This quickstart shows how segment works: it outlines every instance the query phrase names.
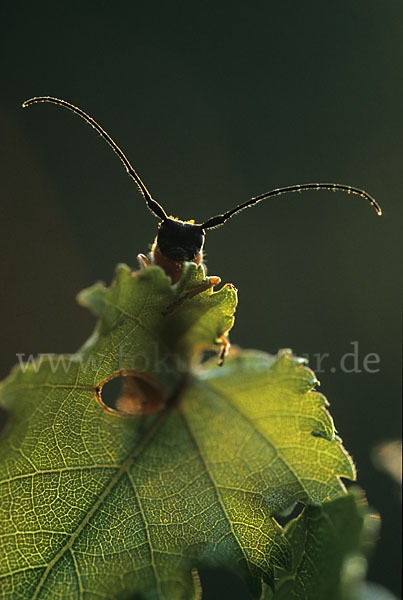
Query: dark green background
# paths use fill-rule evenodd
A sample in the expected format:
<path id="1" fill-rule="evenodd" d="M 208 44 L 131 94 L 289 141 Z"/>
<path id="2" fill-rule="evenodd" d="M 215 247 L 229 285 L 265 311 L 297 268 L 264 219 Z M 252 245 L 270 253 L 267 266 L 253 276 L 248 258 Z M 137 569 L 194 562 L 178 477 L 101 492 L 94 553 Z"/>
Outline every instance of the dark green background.
<path id="1" fill-rule="evenodd" d="M 319 192 L 283 196 L 254 207 L 207 236 L 208 271 L 236 284 L 240 301 L 232 342 L 273 352 L 289 346 L 298 354 L 330 353 L 319 376 L 340 433 L 358 465 L 358 483 L 367 490 L 369 501 L 382 514 L 383 526 L 369 577 L 400 593 L 400 502 L 396 484 L 372 465 L 371 450 L 376 443 L 400 437 L 400 292 L 402 207 L 403 7 L 401 0 L 211 2 L 161 2 L 1 3 L 1 148 L 1 377 L 16 363 L 16 353 L 62 352 L 75 350 L 91 332 L 94 319 L 74 303 L 75 292 L 99 279 L 110 282 L 116 262 L 136 263 L 136 253 L 147 251 L 158 225 L 112 152 L 78 118 L 53 106 L 36 106 L 23 112 L 20 102 L 37 94 L 63 97 L 90 112 L 125 150 L 156 199 L 177 217 L 201 220 L 276 186 L 313 181 L 332 181 L 364 187 L 381 202 L 385 215 L 379 219 L 362 198 Z M 339 359 L 352 349 L 352 341 L 358 341 L 360 362 L 369 352 L 380 355 L 379 373 L 342 373 Z M 246 597 L 234 578 L 221 580 L 225 593 L 210 575 L 207 579 L 205 599 Z"/>

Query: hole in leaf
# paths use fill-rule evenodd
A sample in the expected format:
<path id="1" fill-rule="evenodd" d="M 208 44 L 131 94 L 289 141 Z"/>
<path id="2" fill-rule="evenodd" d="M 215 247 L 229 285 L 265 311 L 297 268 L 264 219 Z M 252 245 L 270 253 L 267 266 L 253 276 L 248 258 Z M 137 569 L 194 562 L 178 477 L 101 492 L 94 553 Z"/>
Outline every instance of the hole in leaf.
<path id="1" fill-rule="evenodd" d="M 220 600 L 228 598 L 232 600 L 247 600 L 252 598 L 250 595 L 246 586 L 239 576 L 226 570 L 222 569 L 203 568 L 198 570 L 199 575 L 203 592 L 203 600 Z"/>
<path id="2" fill-rule="evenodd" d="M 304 508 L 304 504 L 298 502 L 293 504 L 279 513 L 276 513 L 275 518 L 278 523 L 283 527 L 290 521 L 294 519 L 301 513 Z"/>
<path id="3" fill-rule="evenodd" d="M 199 359 L 200 364 L 203 364 L 209 361 L 209 360 L 217 357 L 217 351 L 216 349 L 212 349 L 208 349 L 202 350 L 201 355 Z"/>
<path id="4" fill-rule="evenodd" d="M 124 416 L 135 416 L 148 415 L 157 412 L 163 408 L 165 401 L 165 397 L 161 389 L 158 385 L 146 378 L 133 373 L 120 373 L 101 384 L 96 390 L 97 400 L 107 411 Z"/>

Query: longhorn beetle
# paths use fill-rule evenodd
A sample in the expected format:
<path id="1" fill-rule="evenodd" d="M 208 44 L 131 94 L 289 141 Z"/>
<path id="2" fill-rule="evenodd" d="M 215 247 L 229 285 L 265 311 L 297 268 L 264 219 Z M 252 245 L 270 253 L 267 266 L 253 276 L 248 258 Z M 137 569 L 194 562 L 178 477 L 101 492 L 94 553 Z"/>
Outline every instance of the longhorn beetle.
<path id="1" fill-rule="evenodd" d="M 21 104 L 25 108 L 37 103 L 49 102 L 67 108 L 82 118 L 97 131 L 110 146 L 120 159 L 129 175 L 136 183 L 150 211 L 160 220 L 157 235 L 153 243 L 149 257 L 142 254 L 137 255 L 141 266 L 145 267 L 152 264 L 161 266 L 168 276 L 170 276 L 173 284 L 180 280 L 185 261 L 189 261 L 203 265 L 203 249 L 206 230 L 220 227 L 235 214 L 266 199 L 290 192 L 299 192 L 307 190 L 321 190 L 342 191 L 360 196 L 368 200 L 379 216 L 382 214 L 381 208 L 374 198 L 361 189 L 342 184 L 326 183 L 310 183 L 298 185 L 293 185 L 275 189 L 255 197 L 223 213 L 210 218 L 202 223 L 196 223 L 192 221 L 183 221 L 167 215 L 164 209 L 151 195 L 143 182 L 123 152 L 104 129 L 91 117 L 79 108 L 64 100 L 52 97 L 45 96 L 32 98 Z M 193 295 L 218 285 L 221 280 L 217 277 L 209 277 L 205 283 L 191 293 Z M 220 365 L 223 361 L 230 342 L 223 335 L 220 339 L 222 347 L 220 354 Z M 168 312 L 176 308 L 176 304 L 169 307 Z"/>

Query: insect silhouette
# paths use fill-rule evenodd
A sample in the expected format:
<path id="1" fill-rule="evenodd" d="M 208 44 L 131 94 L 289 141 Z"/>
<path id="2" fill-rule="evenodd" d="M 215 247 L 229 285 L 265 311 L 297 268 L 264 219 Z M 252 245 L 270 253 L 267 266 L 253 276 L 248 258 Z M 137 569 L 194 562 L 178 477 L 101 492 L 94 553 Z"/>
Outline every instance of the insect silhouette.
<path id="1" fill-rule="evenodd" d="M 79 116 L 95 129 L 108 144 L 120 159 L 129 175 L 136 183 L 150 211 L 159 219 L 158 232 L 153 243 L 149 256 L 139 254 L 138 259 L 142 267 L 146 267 L 152 264 L 160 266 L 171 279 L 173 285 L 180 279 L 185 262 L 188 261 L 203 265 L 203 248 L 205 240 L 206 230 L 218 228 L 234 215 L 264 200 L 290 192 L 300 192 L 310 190 L 322 190 L 341 191 L 360 196 L 366 199 L 376 211 L 378 215 L 382 214 L 381 208 L 374 198 L 361 189 L 347 185 L 331 183 L 309 183 L 278 188 L 257 196 L 225 212 L 212 217 L 201 223 L 180 220 L 167 214 L 162 206 L 151 195 L 144 183 L 123 152 L 104 129 L 90 116 L 81 109 L 64 100 L 47 96 L 30 98 L 22 104 L 24 108 L 37 103 L 52 103 L 66 108 Z M 220 283 L 220 277 L 209 277 L 203 285 L 191 292 L 192 296 L 207 289 L 212 288 Z M 223 345 L 220 357 L 221 365 L 230 342 L 223 336 L 220 340 Z M 166 312 L 174 310 L 177 305 L 172 305 Z"/>

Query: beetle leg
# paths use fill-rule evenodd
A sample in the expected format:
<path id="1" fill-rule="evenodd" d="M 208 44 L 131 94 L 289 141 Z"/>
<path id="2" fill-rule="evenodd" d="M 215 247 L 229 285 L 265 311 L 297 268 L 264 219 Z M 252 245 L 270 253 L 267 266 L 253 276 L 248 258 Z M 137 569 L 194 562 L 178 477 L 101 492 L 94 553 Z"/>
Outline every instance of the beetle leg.
<path id="1" fill-rule="evenodd" d="M 222 280 L 218 277 L 208 277 L 206 282 L 205 282 L 182 296 L 177 300 L 170 305 L 162 312 L 163 316 L 167 316 L 173 312 L 178 308 L 187 300 L 205 291 L 218 285 Z"/>
<path id="2" fill-rule="evenodd" d="M 225 334 L 222 334 L 218 339 L 221 344 L 221 347 L 219 353 L 219 357 L 218 366 L 222 366 L 224 363 L 225 358 L 227 355 L 229 351 L 230 347 L 230 343 L 228 339 Z"/>
<path id="3" fill-rule="evenodd" d="M 137 257 L 138 262 L 141 270 L 145 269 L 147 267 L 151 266 L 151 262 L 147 256 L 143 254 L 138 254 Z"/>

